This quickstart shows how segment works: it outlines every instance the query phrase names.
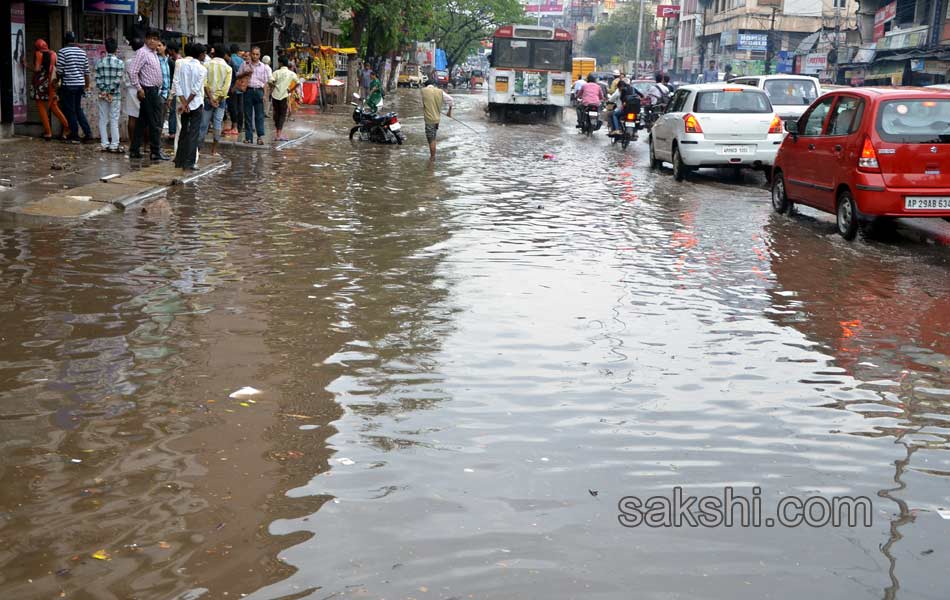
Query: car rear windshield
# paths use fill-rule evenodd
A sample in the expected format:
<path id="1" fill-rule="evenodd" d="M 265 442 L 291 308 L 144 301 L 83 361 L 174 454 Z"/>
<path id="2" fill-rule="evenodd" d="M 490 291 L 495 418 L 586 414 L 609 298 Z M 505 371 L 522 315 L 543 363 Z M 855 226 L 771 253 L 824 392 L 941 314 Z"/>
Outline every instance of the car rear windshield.
<path id="1" fill-rule="evenodd" d="M 818 96 L 818 91 L 814 81 L 793 79 L 769 79 L 764 84 L 764 89 L 768 95 L 773 105 L 809 106 Z"/>
<path id="2" fill-rule="evenodd" d="M 772 112 L 772 107 L 766 95 L 758 90 L 734 90 L 726 89 L 724 90 L 704 91 L 698 92 L 694 111 L 698 113 L 767 113 Z"/>
<path id="3" fill-rule="evenodd" d="M 950 143 L 950 99 L 934 98 L 930 99 L 914 99 L 883 101 L 878 112 L 877 129 L 882 139 L 889 142 L 906 143 Z"/>

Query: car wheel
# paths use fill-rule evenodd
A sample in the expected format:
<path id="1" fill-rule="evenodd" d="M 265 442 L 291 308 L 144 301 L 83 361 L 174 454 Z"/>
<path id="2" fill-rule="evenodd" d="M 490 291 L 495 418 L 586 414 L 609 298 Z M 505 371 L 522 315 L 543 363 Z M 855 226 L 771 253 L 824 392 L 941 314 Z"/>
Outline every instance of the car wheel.
<path id="1" fill-rule="evenodd" d="M 662 162 L 656 158 L 653 137 L 651 134 L 649 137 L 649 153 L 650 169 L 658 169 L 662 166 Z"/>
<path id="2" fill-rule="evenodd" d="M 780 172 L 775 174 L 773 178 L 771 191 L 772 203 L 773 208 L 777 213 L 782 214 L 789 212 L 790 204 L 788 200 L 785 187 L 784 176 Z"/>
<path id="3" fill-rule="evenodd" d="M 857 207 L 850 192 L 846 190 L 841 193 L 839 197 L 836 212 L 836 219 L 838 232 L 844 239 L 850 241 L 854 239 L 857 233 L 859 224 Z"/>
<path id="4" fill-rule="evenodd" d="M 673 176 L 675 181 L 683 181 L 687 178 L 688 168 L 683 162 L 678 146 L 674 146 L 672 158 L 673 168 Z"/>

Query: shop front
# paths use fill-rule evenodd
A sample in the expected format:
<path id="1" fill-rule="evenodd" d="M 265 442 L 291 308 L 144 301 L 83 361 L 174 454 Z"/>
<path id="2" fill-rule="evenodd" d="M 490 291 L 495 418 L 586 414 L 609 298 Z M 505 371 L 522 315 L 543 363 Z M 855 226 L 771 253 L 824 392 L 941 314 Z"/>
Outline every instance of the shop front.
<path id="1" fill-rule="evenodd" d="M 199 3 L 198 13 L 200 21 L 206 19 L 207 44 L 223 44 L 229 48 L 233 43 L 243 50 L 248 50 L 253 46 L 260 46 L 263 55 L 276 56 L 275 38 L 272 20 L 268 15 L 266 5 L 235 4 L 221 2 L 215 3 Z"/>

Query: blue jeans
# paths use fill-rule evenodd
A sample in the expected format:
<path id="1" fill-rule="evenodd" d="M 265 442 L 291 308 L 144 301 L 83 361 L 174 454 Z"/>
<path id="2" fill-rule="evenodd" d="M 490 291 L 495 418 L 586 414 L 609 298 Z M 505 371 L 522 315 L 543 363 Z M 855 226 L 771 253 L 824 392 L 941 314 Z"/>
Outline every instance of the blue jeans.
<path id="1" fill-rule="evenodd" d="M 219 142 L 221 137 L 223 121 L 227 108 L 227 101 L 223 99 L 215 109 L 210 103 L 206 102 L 203 111 L 201 123 L 201 136 L 199 142 L 199 149 L 201 148 L 209 126 L 213 123 L 213 141 Z"/>
<path id="2" fill-rule="evenodd" d="M 177 97 L 173 95 L 173 101 L 168 111 L 168 133 L 173 136 L 176 134 L 177 128 L 177 112 L 178 104 Z"/>
<path id="3" fill-rule="evenodd" d="M 259 138 L 264 137 L 264 127 L 265 117 L 263 101 L 264 93 L 262 88 L 249 88 L 243 94 L 244 100 L 245 139 L 248 141 L 253 141 L 253 136 L 255 127 Z"/>
<path id="4" fill-rule="evenodd" d="M 85 86 L 80 85 L 76 86 L 62 86 L 60 93 L 62 101 L 62 107 L 68 122 L 71 134 L 69 139 L 78 140 L 80 127 L 85 137 L 91 140 L 92 136 L 92 131 L 82 108 L 82 101 L 85 90 Z"/>
<path id="5" fill-rule="evenodd" d="M 621 106 L 612 112 L 611 118 L 614 131 L 615 130 L 621 130 L 620 120 L 624 112 L 624 108 Z"/>

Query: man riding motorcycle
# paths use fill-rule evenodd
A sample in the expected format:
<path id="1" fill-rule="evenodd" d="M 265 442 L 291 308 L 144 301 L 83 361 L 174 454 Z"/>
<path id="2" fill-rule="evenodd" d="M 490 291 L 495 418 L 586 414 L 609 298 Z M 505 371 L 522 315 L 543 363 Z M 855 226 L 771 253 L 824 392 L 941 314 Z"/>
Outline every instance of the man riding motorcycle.
<path id="1" fill-rule="evenodd" d="M 578 96 L 577 109 L 578 128 L 582 128 L 583 119 L 587 117 L 584 113 L 588 110 L 595 111 L 599 111 L 601 104 L 605 99 L 605 95 L 602 88 L 597 82 L 595 75 L 592 73 L 587 76 L 587 83 L 581 88 Z"/>
<path id="2" fill-rule="evenodd" d="M 616 109 L 611 114 L 611 123 L 612 127 L 608 136 L 623 132 L 620 123 L 621 118 L 626 114 L 632 113 L 639 114 L 641 105 L 641 100 L 642 94 L 631 85 L 622 80 L 618 85 L 616 91 L 608 98 L 608 102 L 615 103 Z"/>
<path id="3" fill-rule="evenodd" d="M 670 95 L 670 89 L 663 82 L 663 75 L 657 73 L 655 76 L 655 84 L 648 90 L 647 95 L 652 105 L 662 105 L 667 103 Z"/>

